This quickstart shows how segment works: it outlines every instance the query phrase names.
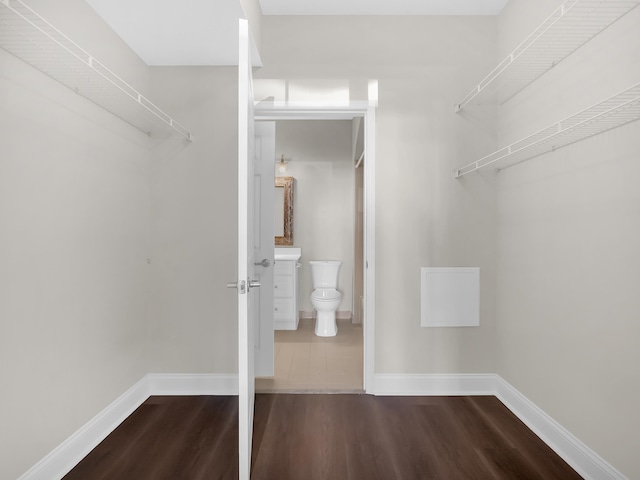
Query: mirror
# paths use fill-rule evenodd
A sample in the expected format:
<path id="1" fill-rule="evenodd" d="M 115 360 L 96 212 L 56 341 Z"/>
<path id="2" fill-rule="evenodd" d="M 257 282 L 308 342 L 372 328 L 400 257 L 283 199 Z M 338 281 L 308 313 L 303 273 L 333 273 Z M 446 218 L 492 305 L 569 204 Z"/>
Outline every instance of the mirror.
<path id="1" fill-rule="evenodd" d="M 275 245 L 282 245 L 289 246 L 293 245 L 293 197 L 294 177 L 275 177 Z"/>

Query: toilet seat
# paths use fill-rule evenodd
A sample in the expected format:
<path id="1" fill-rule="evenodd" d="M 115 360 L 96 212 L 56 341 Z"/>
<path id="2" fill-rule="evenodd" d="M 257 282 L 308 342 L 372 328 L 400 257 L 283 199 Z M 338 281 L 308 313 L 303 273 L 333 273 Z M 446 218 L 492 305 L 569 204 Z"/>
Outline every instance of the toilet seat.
<path id="1" fill-rule="evenodd" d="M 337 300 L 341 299 L 341 293 L 337 289 L 331 288 L 320 288 L 313 291 L 311 295 L 311 299 L 320 302 L 333 302 Z"/>

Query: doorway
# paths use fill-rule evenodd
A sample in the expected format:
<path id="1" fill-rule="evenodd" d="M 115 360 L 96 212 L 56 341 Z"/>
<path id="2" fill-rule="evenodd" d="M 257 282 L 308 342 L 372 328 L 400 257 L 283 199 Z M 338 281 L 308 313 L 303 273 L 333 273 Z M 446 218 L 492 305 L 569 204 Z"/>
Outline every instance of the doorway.
<path id="1" fill-rule="evenodd" d="M 362 351 L 359 363 L 362 377 L 362 382 L 357 390 L 372 391 L 373 389 L 375 322 L 375 240 L 374 236 L 375 178 L 375 108 L 369 104 L 351 105 L 345 107 L 325 108 L 301 108 L 288 105 L 284 106 L 275 106 L 271 104 L 259 104 L 256 109 L 256 121 L 348 120 L 360 124 L 362 132 L 362 150 L 349 166 L 355 171 L 355 165 L 358 161 L 362 179 L 360 207 L 362 211 L 362 245 L 360 263 L 352 261 L 351 268 L 358 264 L 363 285 L 358 294 L 353 294 L 358 290 L 349 285 L 350 295 L 349 304 L 352 312 L 361 318 L 361 324 L 352 324 L 350 318 L 346 321 L 338 316 L 338 327 L 345 335 L 342 340 L 359 335 L 362 342 Z M 356 203 L 357 199 L 353 197 L 358 190 L 354 181 L 350 189 L 354 206 L 351 222 L 355 222 Z M 309 329 L 314 321 L 303 314 L 301 321 L 301 330 Z M 351 240 L 352 255 L 355 255 L 354 240 Z M 284 153 L 286 158 L 286 152 L 275 152 L 278 156 Z"/>
<path id="2" fill-rule="evenodd" d="M 355 294 L 363 289 L 363 278 L 355 269 L 355 211 L 363 202 L 355 199 L 356 165 L 363 148 L 362 134 L 358 135 L 360 119 L 351 120 L 279 120 L 275 122 L 257 122 L 257 126 L 266 124 L 273 127 L 275 151 L 269 155 L 271 172 L 275 171 L 276 183 L 288 184 L 295 193 L 291 195 L 293 202 L 288 210 L 293 228 L 284 246 L 282 237 L 278 237 L 273 273 L 275 277 L 274 302 L 274 377 L 267 379 L 257 379 L 256 388 L 262 392 L 361 392 L 363 388 L 363 324 L 354 322 L 357 302 Z M 318 325 L 317 313 L 310 299 L 313 290 L 310 260 L 328 260 L 340 262 L 337 287 L 342 296 L 335 312 L 338 327 L 336 335 L 319 336 L 314 333 Z M 295 306 L 295 320 L 289 318 L 292 302 Z M 359 255 L 363 255 L 362 242 L 360 238 Z M 282 217 L 275 214 L 277 219 L 282 227 Z M 276 198 L 276 205 L 281 206 L 283 201 Z M 294 261 L 288 257 L 302 255 Z M 361 145 L 356 145 L 359 136 Z"/>

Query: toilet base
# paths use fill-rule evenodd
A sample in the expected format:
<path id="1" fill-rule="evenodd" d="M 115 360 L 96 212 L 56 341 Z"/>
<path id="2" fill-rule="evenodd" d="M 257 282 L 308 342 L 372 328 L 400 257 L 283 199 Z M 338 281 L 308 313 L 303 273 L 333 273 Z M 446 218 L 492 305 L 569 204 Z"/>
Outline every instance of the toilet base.
<path id="1" fill-rule="evenodd" d="M 336 322 L 335 311 L 327 311 L 323 312 L 317 311 L 317 314 L 315 326 L 315 335 L 322 337 L 331 337 L 337 335 L 337 326 Z"/>

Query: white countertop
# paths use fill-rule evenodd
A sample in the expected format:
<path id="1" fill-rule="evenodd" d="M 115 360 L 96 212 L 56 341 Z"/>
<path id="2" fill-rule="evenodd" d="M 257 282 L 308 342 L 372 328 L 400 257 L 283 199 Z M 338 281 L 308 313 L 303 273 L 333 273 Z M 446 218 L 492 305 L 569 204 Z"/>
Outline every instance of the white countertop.
<path id="1" fill-rule="evenodd" d="M 301 255 L 301 248 L 297 247 L 276 247 L 274 257 L 275 261 L 282 260 L 294 260 L 296 261 L 300 259 Z"/>

